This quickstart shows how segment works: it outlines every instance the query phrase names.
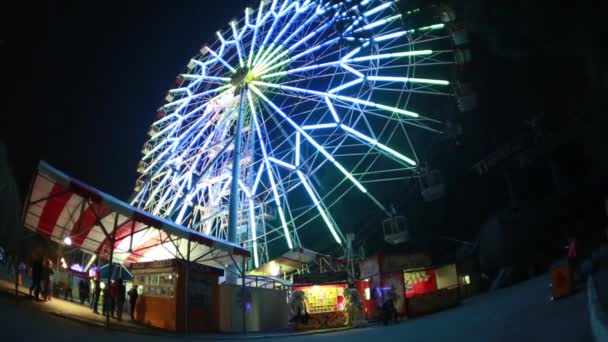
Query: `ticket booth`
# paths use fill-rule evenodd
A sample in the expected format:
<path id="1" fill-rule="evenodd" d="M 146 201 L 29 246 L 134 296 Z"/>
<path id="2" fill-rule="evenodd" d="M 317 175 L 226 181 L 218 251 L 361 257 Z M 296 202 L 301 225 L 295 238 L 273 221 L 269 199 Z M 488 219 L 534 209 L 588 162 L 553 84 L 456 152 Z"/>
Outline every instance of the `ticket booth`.
<path id="1" fill-rule="evenodd" d="M 214 332 L 219 330 L 219 295 L 218 278 L 223 275 L 223 270 L 199 264 L 176 259 L 137 263 L 131 265 L 134 281 L 134 286 L 137 286 L 139 297 L 136 304 L 135 317 L 137 321 L 155 327 L 172 331 L 183 332 L 187 330 L 191 332 Z"/>

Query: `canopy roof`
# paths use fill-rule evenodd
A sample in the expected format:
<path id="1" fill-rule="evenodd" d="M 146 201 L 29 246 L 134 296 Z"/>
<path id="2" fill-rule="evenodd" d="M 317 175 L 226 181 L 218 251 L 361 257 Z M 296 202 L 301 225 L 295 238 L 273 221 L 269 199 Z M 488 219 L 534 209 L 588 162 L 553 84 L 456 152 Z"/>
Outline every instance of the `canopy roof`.
<path id="1" fill-rule="evenodd" d="M 188 242 L 190 241 L 189 260 L 217 267 L 223 267 L 234 262 L 240 263 L 242 259 L 250 256 L 249 251 L 237 245 L 184 227 L 131 206 L 113 197 L 64 174 L 41 160 L 28 195 L 23 218 L 25 227 L 51 240 L 61 244 L 69 237 L 73 247 L 104 258 L 108 258 L 113 246 L 113 261 L 120 263 L 141 262 L 188 257 Z"/>

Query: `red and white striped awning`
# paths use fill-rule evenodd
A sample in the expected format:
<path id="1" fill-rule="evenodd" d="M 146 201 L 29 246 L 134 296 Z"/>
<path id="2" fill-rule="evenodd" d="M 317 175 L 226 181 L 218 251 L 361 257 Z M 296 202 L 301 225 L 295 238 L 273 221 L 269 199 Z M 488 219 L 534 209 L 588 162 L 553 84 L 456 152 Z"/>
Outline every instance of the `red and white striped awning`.
<path id="1" fill-rule="evenodd" d="M 72 246 L 107 259 L 111 249 L 111 239 L 114 238 L 113 260 L 119 263 L 142 262 L 187 257 L 188 241 L 190 241 L 190 260 L 217 267 L 223 267 L 250 257 L 249 251 L 233 243 L 218 239 L 184 227 L 136 208 L 66 175 L 60 171 L 41 161 L 31 187 L 26 204 L 23 217 L 25 227 L 57 243 L 64 243 L 66 237 L 71 238 Z"/>

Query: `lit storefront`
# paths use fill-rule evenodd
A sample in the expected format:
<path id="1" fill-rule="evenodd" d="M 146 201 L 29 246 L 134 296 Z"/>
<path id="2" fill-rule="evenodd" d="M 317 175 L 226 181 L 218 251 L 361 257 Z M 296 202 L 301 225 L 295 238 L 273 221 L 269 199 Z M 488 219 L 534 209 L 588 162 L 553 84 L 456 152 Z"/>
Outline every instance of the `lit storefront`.
<path id="1" fill-rule="evenodd" d="M 460 299 L 459 292 L 459 283 L 455 264 L 438 267 L 432 266 L 430 257 L 422 253 L 403 255 L 376 255 L 360 262 L 360 276 L 364 281 L 358 285 L 364 293 L 363 299 L 365 310 L 364 315 L 368 318 L 380 318 L 382 304 L 391 293 L 397 312 L 402 316 L 412 317 L 441 310 L 459 303 Z"/>
<path id="2" fill-rule="evenodd" d="M 344 289 L 348 287 L 345 274 L 305 274 L 307 275 L 294 276 L 294 291 L 303 291 L 306 297 L 306 305 L 309 318 L 307 321 L 301 321 L 296 324 L 296 330 L 302 330 L 319 329 L 328 328 L 343 327 L 345 323 L 345 318 L 344 314 L 341 310 L 344 302 Z"/>

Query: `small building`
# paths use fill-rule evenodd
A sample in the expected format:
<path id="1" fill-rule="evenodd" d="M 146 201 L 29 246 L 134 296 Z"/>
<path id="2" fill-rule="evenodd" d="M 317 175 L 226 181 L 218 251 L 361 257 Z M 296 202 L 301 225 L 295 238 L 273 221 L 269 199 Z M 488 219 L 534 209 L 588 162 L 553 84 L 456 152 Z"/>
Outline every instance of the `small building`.
<path id="1" fill-rule="evenodd" d="M 169 259 L 157 261 L 134 263 L 130 266 L 134 277 L 134 283 L 137 287 L 139 295 L 135 311 L 137 320 L 148 325 L 172 331 L 183 332 L 187 329 L 191 332 L 214 332 L 219 330 L 219 291 L 218 278 L 224 275 L 224 270 L 178 259 Z M 189 329 L 185 324 L 189 323 Z"/>
<path id="2" fill-rule="evenodd" d="M 460 300 L 460 286 L 455 264 L 450 264 L 433 267 L 430 256 L 424 253 L 414 253 L 410 254 L 379 254 L 360 261 L 360 277 L 363 282 L 360 286 L 368 286 L 363 288 L 365 309 L 364 314 L 366 318 L 381 318 L 381 308 L 389 293 L 393 293 L 395 306 L 399 314 L 403 316 L 412 317 L 441 310 L 458 304 Z"/>

